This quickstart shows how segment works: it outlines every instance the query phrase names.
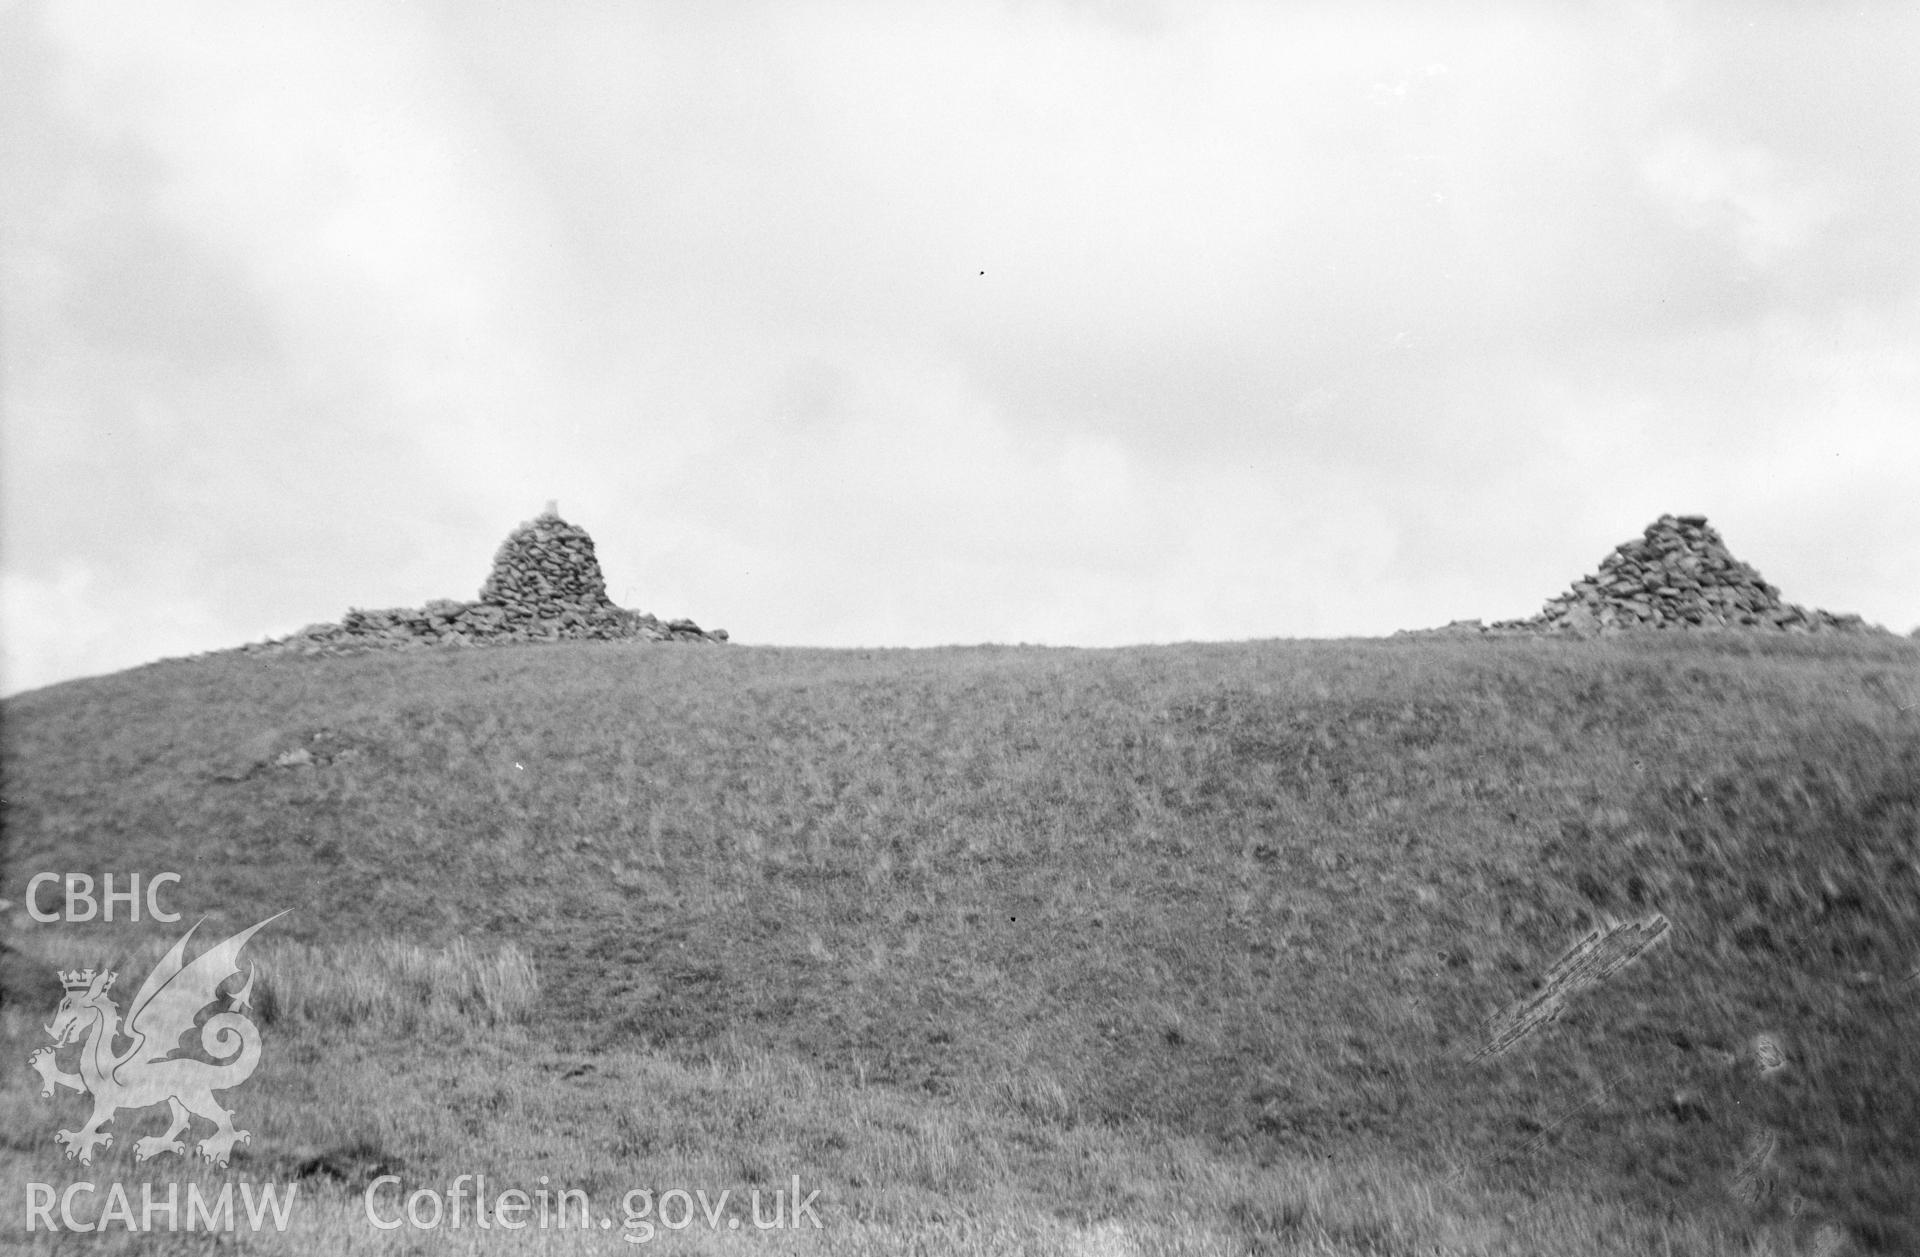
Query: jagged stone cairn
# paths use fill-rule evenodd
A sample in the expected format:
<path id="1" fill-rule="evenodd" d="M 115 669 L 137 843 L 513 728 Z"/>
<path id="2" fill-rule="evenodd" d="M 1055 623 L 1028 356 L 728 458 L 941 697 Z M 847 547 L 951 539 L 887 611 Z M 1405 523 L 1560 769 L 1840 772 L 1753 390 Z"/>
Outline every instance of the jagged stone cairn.
<path id="1" fill-rule="evenodd" d="M 441 644 L 457 646 L 574 639 L 727 642 L 726 629 L 704 630 L 688 618 L 662 622 L 652 615 L 619 608 L 609 598 L 591 538 L 584 529 L 562 520 L 551 503 L 545 514 L 516 528 L 499 548 L 477 602 L 435 600 L 418 609 L 349 610 L 339 623 L 314 624 L 287 638 L 246 647 L 251 651 L 285 650 L 300 653 L 337 653 L 344 650 Z"/>
<path id="2" fill-rule="evenodd" d="M 1604 559 L 1597 573 L 1575 582 L 1568 591 L 1548 601 L 1536 616 L 1484 626 L 1478 621 L 1459 621 L 1436 632 L 1610 633 L 1632 629 L 1770 629 L 1797 633 L 1874 631 L 1857 615 L 1838 615 L 1782 602 L 1777 588 L 1765 582 L 1754 568 L 1735 559 L 1703 515 L 1664 515 L 1647 528 L 1641 538 L 1622 544 Z"/>

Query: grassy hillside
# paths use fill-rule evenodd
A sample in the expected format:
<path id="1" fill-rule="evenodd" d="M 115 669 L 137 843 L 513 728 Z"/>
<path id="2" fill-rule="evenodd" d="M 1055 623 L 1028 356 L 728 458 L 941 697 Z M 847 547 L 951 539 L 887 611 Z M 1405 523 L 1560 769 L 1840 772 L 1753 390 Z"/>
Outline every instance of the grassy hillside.
<path id="1" fill-rule="evenodd" d="M 286 1251 L 407 1251 L 420 1232 L 370 1232 L 356 1190 L 373 1165 L 400 1166 L 410 1189 L 474 1171 L 522 1187 L 542 1176 L 617 1198 L 630 1185 L 819 1186 L 823 1231 L 783 1234 L 781 1251 L 1325 1253 L 1755 1251 L 1920 1251 L 1920 1085 L 1914 1074 L 1920 938 L 1920 647 L 1901 639 L 1668 636 L 1577 642 L 1523 639 L 1265 643 L 1094 651 L 994 648 L 870 652 L 581 644 L 333 658 L 202 658 L 53 687 L 5 702 L 5 899 L 37 871 L 179 871 L 180 925 L 35 924 L 13 909 L 0 1013 L 0 1184 L 8 1224 L 30 1178 L 78 1178 L 50 1137 L 85 1114 L 77 1096 L 44 1101 L 23 1061 L 61 993 L 52 965 L 99 964 L 138 945 L 125 986 L 199 914 L 205 942 L 292 907 L 253 944 L 268 969 L 266 1064 L 230 1101 L 255 1132 L 233 1173 L 302 1181 L 307 1234 Z M 1671 934 L 1510 1052 L 1472 1060 L 1493 1015 L 1525 996 L 1591 927 L 1660 913 Z M 758 1237 L 705 1225 L 659 1239 L 680 1251 L 728 1251 Z M 129 1134 L 94 1176 L 223 1175 L 131 1159 Z M 1765 1033 L 1787 1062 L 1763 1074 L 1752 1047 Z"/>

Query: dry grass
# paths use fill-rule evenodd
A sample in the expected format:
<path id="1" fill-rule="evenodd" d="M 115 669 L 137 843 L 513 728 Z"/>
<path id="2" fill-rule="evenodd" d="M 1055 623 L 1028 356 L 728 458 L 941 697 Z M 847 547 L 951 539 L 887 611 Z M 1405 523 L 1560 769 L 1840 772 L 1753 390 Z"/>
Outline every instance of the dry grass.
<path id="1" fill-rule="evenodd" d="M 1917 1231 L 1900 1167 L 1920 1163 L 1920 1099 L 1902 1069 L 1920 939 L 1920 719 L 1912 642 L 1725 638 L 1592 642 L 1277 643 L 1104 652 L 989 649 L 872 653 L 577 646 L 334 660 L 201 660 L 40 691 L 6 704 L 7 868 L 181 870 L 177 903 L 210 939 L 292 906 L 256 943 L 274 1002 L 269 1056 L 241 1107 L 252 1173 L 292 1175 L 310 1160 L 314 1218 L 345 1218 L 312 1251 L 402 1251 L 417 1235 L 354 1230 L 350 1175 L 386 1162 L 421 1184 L 468 1172 L 618 1190 L 644 1182 L 741 1189 L 799 1174 L 834 1203 L 820 1251 L 1365 1252 L 1745 1253 L 1760 1239 L 1786 1254 L 1832 1224 L 1866 1250 L 1898 1251 Z M 1502 1058 L 1468 1063 L 1488 1016 L 1516 1000 L 1590 927 L 1655 911 L 1674 921 L 1673 940 L 1572 1001 L 1566 1015 Z M 4 1054 L 27 1049 L 51 1004 L 41 963 L 91 963 L 132 937 L 157 950 L 179 927 L 34 926 L 32 963 L 7 966 Z M 49 1169 L 50 1124 L 22 1069 L 4 1080 L 11 1181 Z M 1724 1183 L 1758 1128 L 1778 1132 L 1777 1193 L 1737 1200 Z M 1762 1029 L 1781 1036 L 1791 1068 L 1761 1079 L 1740 1054 Z M 326 753 L 316 768 L 239 771 L 297 743 Z M 671 1238 L 677 1249 L 731 1244 L 695 1231 Z M 1609 1098 L 1559 1121 L 1606 1078 Z"/>
<path id="2" fill-rule="evenodd" d="M 330 1028 L 369 1024 L 389 1034 L 410 1035 L 461 1025 L 493 1026 L 527 1021 L 539 995 L 532 961 L 511 942 L 484 956 L 461 937 L 442 951 L 387 938 L 328 947 L 291 943 L 263 945 L 258 1000 L 265 1021 L 304 1023 Z"/>

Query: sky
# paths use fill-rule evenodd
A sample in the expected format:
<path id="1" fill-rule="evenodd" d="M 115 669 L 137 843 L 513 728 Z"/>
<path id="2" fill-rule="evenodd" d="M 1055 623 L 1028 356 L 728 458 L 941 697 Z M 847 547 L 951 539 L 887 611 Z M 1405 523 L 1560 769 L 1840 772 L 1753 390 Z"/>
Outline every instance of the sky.
<path id="1" fill-rule="evenodd" d="M 913 646 L 994 641 L 1075 645 L 1348 636 L 1530 614 L 1663 513 L 1700 513 L 1788 599 L 1909 631 L 1920 615 L 1920 10 L 1897 3 L 1296 4 L 1067 0 L 940 3 L 53 3 L 0 2 L 0 692 L 285 634 L 349 610 L 475 597 L 499 542 L 550 501 L 593 536 L 615 602 L 770 645 Z"/>

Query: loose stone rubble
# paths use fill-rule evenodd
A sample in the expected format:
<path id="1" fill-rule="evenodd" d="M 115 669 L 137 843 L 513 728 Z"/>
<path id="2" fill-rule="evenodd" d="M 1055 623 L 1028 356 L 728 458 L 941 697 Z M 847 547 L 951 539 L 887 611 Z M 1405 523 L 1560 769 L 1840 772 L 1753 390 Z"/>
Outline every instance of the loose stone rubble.
<path id="1" fill-rule="evenodd" d="M 585 639 L 602 640 L 630 639 L 724 643 L 729 639 L 725 629 L 704 630 L 690 619 L 660 620 L 649 614 L 619 608 L 609 598 L 591 538 L 584 529 L 562 520 L 551 503 L 545 514 L 516 528 L 499 548 L 477 601 L 434 600 L 420 608 L 350 609 L 339 623 L 313 624 L 288 637 L 243 647 L 248 652 L 321 654 L 433 645 L 462 646 Z"/>
<path id="2" fill-rule="evenodd" d="M 1859 615 L 1839 615 L 1782 602 L 1777 588 L 1765 582 L 1754 568 L 1735 559 L 1703 515 L 1662 515 L 1638 539 L 1622 544 L 1604 559 L 1597 573 L 1575 582 L 1568 591 L 1548 601 L 1541 612 L 1531 617 L 1485 625 L 1474 619 L 1422 632 L 1455 635 L 1564 633 L 1583 636 L 1639 629 L 1766 629 L 1796 633 L 1885 631 L 1866 624 Z"/>

